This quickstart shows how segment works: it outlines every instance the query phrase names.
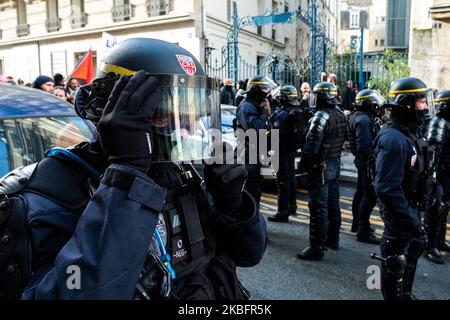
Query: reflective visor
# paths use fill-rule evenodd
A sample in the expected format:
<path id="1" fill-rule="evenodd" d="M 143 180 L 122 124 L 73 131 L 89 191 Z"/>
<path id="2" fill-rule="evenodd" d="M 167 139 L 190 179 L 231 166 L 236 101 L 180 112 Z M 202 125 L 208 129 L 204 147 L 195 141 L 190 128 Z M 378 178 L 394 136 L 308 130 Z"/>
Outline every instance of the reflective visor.
<path id="1" fill-rule="evenodd" d="M 163 99 L 155 112 L 152 121 L 152 158 L 154 162 L 179 161 L 189 161 L 210 158 L 210 147 L 212 142 L 211 129 L 221 129 L 220 110 L 220 94 L 213 79 L 204 77 L 186 76 L 173 76 L 161 81 Z"/>

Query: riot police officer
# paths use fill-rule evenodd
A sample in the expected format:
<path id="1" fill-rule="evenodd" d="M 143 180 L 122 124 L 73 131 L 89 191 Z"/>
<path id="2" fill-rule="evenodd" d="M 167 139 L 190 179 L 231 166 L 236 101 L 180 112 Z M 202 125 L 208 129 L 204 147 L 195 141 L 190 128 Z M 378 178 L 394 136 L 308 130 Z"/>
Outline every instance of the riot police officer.
<path id="1" fill-rule="evenodd" d="M 390 108 L 390 118 L 387 124 L 382 128 L 375 141 L 376 170 L 375 183 L 375 190 L 380 202 L 380 212 L 384 222 L 384 231 L 381 241 L 382 266 L 381 270 L 382 292 L 385 299 L 390 300 L 413 299 L 412 290 L 417 263 L 426 242 L 426 235 L 421 219 L 419 209 L 423 204 L 425 191 L 427 187 L 424 174 L 426 162 L 425 156 L 428 152 L 428 145 L 423 137 L 420 128 L 428 113 L 427 98 L 428 88 L 419 78 L 402 78 L 393 82 L 389 92 L 389 103 L 385 106 Z"/>
<path id="2" fill-rule="evenodd" d="M 355 100 L 354 110 L 350 115 L 348 120 L 349 128 L 349 143 L 350 149 L 355 157 L 354 163 L 358 171 L 358 178 L 357 189 L 354 196 L 352 206 L 356 214 L 353 221 L 357 223 L 357 240 L 363 242 L 374 244 L 379 244 L 379 240 L 372 233 L 369 219 L 372 211 L 376 204 L 376 195 L 373 186 L 373 176 L 375 168 L 374 154 L 372 145 L 374 141 L 379 129 L 375 121 L 379 107 L 384 104 L 382 97 L 374 90 L 367 89 L 358 93 Z"/>
<path id="3" fill-rule="evenodd" d="M 445 240 L 447 219 L 450 203 L 450 90 L 445 90 L 437 94 L 434 101 L 436 109 L 439 112 L 431 120 L 428 127 L 426 138 L 429 143 L 435 146 L 436 153 L 435 166 L 435 171 L 437 174 L 436 199 L 430 210 L 425 213 L 424 220 L 424 225 L 427 233 L 428 241 L 424 256 L 431 261 L 440 264 L 444 263 L 443 258 L 438 250 L 449 251 L 450 248 L 446 244 L 446 238 Z"/>
<path id="4" fill-rule="evenodd" d="M 239 105 L 236 112 L 237 128 L 242 130 L 245 134 L 250 129 L 258 139 L 258 140 L 251 143 L 246 139 L 242 139 L 238 138 L 238 150 L 244 150 L 245 161 L 248 177 L 244 187 L 254 198 L 259 206 L 261 195 L 261 178 L 260 174 L 261 166 L 259 145 L 259 134 L 261 130 L 267 131 L 269 125 L 268 120 L 271 113 L 271 107 L 267 98 L 270 93 L 277 85 L 270 79 L 264 76 L 257 75 L 249 80 L 247 86 L 246 98 Z"/>
<path id="5" fill-rule="evenodd" d="M 298 99 L 298 93 L 295 87 L 291 85 L 283 85 L 280 90 L 278 98 L 280 107 L 271 117 L 271 130 L 279 130 L 279 168 L 277 174 L 278 200 L 278 211 L 273 217 L 269 217 L 268 220 L 274 222 L 287 222 L 290 215 L 295 215 L 297 209 L 296 200 L 297 180 L 296 182 L 295 161 L 297 150 L 302 147 L 303 134 L 306 121 L 305 117 L 306 111 L 300 109 L 300 103 Z"/>
<path id="6" fill-rule="evenodd" d="M 220 112 L 218 102 L 219 94 L 217 80 L 205 76 L 201 66 L 192 54 L 178 46 L 161 40 L 137 38 L 120 42 L 104 60 L 101 73 L 92 85 L 78 91 L 75 106 L 79 115 L 92 121 L 98 129 L 98 137 L 70 149 L 52 149 L 44 160 L 34 166 L 18 169 L 7 176 L 1 183 L 3 193 L 18 194 L 27 204 L 19 207 L 12 201 L 7 201 L 0 211 L 15 205 L 17 217 L 25 209 L 29 220 L 25 234 L 13 234 L 17 240 L 28 232 L 32 235 L 29 256 L 23 246 L 21 264 L 15 267 L 19 270 L 30 270 L 33 277 L 17 278 L 14 272 L 1 273 L 1 292 L 16 290 L 9 296 L 33 299 L 241 299 L 246 295 L 236 276 L 235 266 L 249 267 L 259 262 L 265 249 L 266 233 L 264 219 L 258 214 L 253 198 L 242 190 L 247 173 L 242 165 L 213 163 L 204 166 L 205 190 L 201 177 L 191 164 L 194 159 L 185 158 L 180 133 L 182 128 L 198 135 L 199 120 L 212 125 L 211 129 L 218 128 Z M 202 154 L 209 140 L 207 136 L 198 136 L 198 154 Z M 73 272 L 79 272 L 79 284 L 67 285 Z M 4 287 L 16 283 L 16 288 Z M 17 259 L 18 253 L 13 252 L 12 257 Z"/>
<path id="7" fill-rule="evenodd" d="M 339 250 L 339 233 L 341 222 L 341 215 L 339 203 L 339 190 L 340 156 L 346 137 L 346 117 L 337 106 L 337 89 L 333 84 L 326 82 L 320 82 L 313 88 L 316 104 L 316 113 L 311 120 L 304 147 L 302 151 L 302 157 L 300 166 L 301 170 L 308 172 L 308 185 L 310 200 L 309 204 L 310 218 L 310 233 L 309 237 L 310 245 L 297 255 L 298 259 L 311 260 L 319 260 L 323 258 L 325 247 L 335 250 Z"/>

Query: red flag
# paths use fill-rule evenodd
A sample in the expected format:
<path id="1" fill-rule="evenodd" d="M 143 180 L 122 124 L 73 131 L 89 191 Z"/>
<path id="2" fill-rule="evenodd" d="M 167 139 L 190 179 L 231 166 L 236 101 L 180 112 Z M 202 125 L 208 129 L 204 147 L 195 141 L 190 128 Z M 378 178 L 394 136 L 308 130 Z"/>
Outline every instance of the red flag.
<path id="1" fill-rule="evenodd" d="M 95 74 L 93 56 L 91 49 L 89 49 L 89 50 L 84 56 L 77 66 L 75 68 L 70 75 L 71 79 L 72 78 L 80 79 L 86 81 L 87 84 L 89 84 L 94 80 Z"/>

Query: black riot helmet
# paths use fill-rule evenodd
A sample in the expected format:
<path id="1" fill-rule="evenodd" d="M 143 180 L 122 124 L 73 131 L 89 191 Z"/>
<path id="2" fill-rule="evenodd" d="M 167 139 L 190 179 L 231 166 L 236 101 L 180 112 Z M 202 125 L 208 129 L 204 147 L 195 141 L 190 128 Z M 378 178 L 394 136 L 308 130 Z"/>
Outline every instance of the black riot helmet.
<path id="1" fill-rule="evenodd" d="M 378 91 L 370 89 L 366 89 L 361 91 L 356 95 L 355 100 L 354 106 L 356 110 L 366 111 L 374 113 L 376 113 L 383 104 L 384 106 L 384 99 L 378 92 Z"/>
<path id="2" fill-rule="evenodd" d="M 420 98 L 426 98 L 429 91 L 426 85 L 422 80 L 416 78 L 409 77 L 396 80 L 392 82 L 389 92 L 389 104 L 403 108 L 414 109 L 415 107 L 416 100 Z"/>
<path id="3" fill-rule="evenodd" d="M 314 102 L 315 100 L 315 107 L 319 108 L 322 107 L 333 107 L 337 104 L 338 104 L 337 98 L 338 92 L 337 93 L 337 88 L 334 84 L 327 82 L 321 82 L 317 84 L 316 84 L 313 89 L 313 94 L 315 97 Z"/>
<path id="4" fill-rule="evenodd" d="M 273 89 L 277 87 L 276 83 L 269 78 L 265 76 L 257 75 L 252 78 L 248 81 L 247 88 L 247 98 L 253 101 L 259 105 L 265 100 Z"/>
<path id="5" fill-rule="evenodd" d="M 440 112 L 450 113 L 450 90 L 446 90 L 438 93 L 437 94 L 435 97 L 434 102 L 436 110 Z"/>
<path id="6" fill-rule="evenodd" d="M 115 84 L 121 76 L 131 76 L 142 69 L 158 80 L 159 88 L 162 92 L 162 100 L 155 112 L 152 121 L 152 142 L 153 148 L 152 157 L 154 162 L 171 161 L 186 161 L 208 157 L 210 140 L 209 129 L 220 129 L 220 94 L 218 88 L 218 80 L 206 77 L 201 65 L 191 53 L 177 45 L 162 40 L 142 38 L 135 38 L 125 40 L 114 46 L 102 62 L 97 77 L 92 84 L 87 87 L 83 87 L 78 90 L 75 105 L 78 114 L 82 117 L 90 120 L 96 124 L 100 118 L 109 96 Z"/>
<path id="7" fill-rule="evenodd" d="M 414 121 L 423 122 L 424 119 L 431 116 L 434 112 L 433 107 L 433 100 L 429 98 L 432 96 L 432 92 L 423 81 L 417 78 L 407 77 L 393 81 L 389 91 L 389 103 L 387 106 L 391 108 L 391 115 L 400 120 L 403 116 L 405 121 Z M 429 109 L 425 110 L 416 110 L 416 103 L 418 99 L 423 99 L 425 97 L 428 101 L 427 105 Z"/>
<path id="8" fill-rule="evenodd" d="M 280 90 L 280 102 L 282 106 L 300 106 L 299 100 L 298 99 L 299 97 L 297 89 L 294 86 L 290 85 L 283 85 Z"/>

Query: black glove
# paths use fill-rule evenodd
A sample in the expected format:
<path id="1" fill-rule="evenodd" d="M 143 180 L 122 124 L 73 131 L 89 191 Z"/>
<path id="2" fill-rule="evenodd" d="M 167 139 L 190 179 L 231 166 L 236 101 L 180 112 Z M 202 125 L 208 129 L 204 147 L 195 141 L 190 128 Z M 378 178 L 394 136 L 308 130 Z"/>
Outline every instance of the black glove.
<path id="1" fill-rule="evenodd" d="M 220 161 L 225 164 L 218 164 L 205 165 L 204 172 L 204 177 L 206 188 L 213 198 L 215 206 L 218 209 L 223 213 L 237 218 L 241 214 L 242 193 L 248 174 L 244 165 L 238 164 L 226 164 L 227 163 L 232 163 L 232 161 Z M 236 158 L 236 154 L 228 149 L 225 142 L 224 144 L 224 150 L 229 150 L 223 155 Z"/>
<path id="2" fill-rule="evenodd" d="M 151 165 L 151 155 L 152 151 L 151 142 L 151 119 L 162 98 L 162 94 L 157 84 L 157 80 L 153 77 L 148 76 L 144 71 L 140 71 L 130 78 L 122 76 L 113 89 L 102 115 L 98 127 L 102 147 L 108 157 L 110 163 L 122 164 L 147 173 Z"/>

